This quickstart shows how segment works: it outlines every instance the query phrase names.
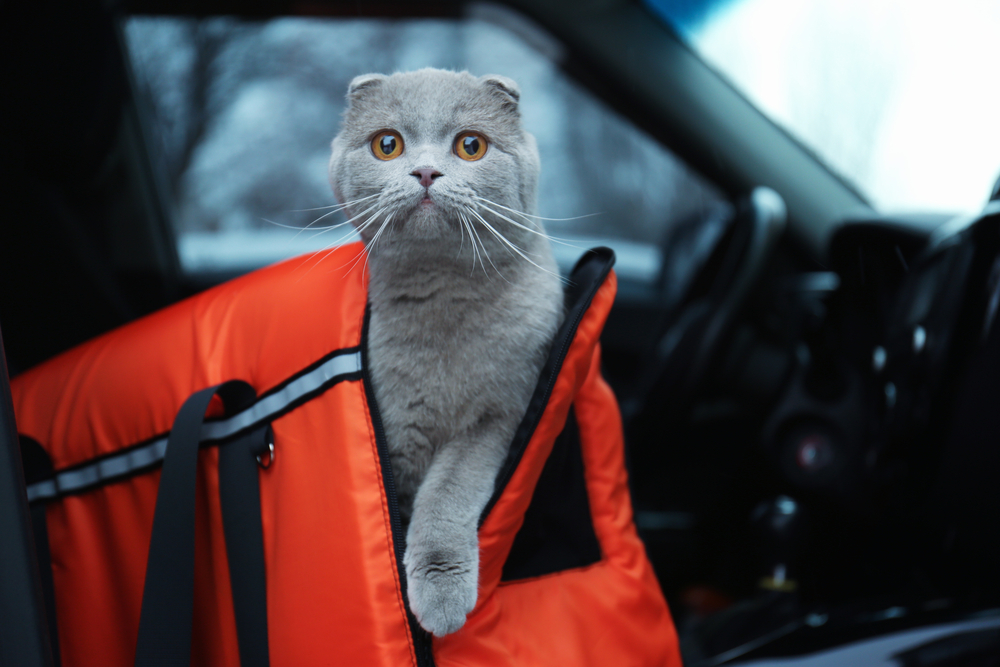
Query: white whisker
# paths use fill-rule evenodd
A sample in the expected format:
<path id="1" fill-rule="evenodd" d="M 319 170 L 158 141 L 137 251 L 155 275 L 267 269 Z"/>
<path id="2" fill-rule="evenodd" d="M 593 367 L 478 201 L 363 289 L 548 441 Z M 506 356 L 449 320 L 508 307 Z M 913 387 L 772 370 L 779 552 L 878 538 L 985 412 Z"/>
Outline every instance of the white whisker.
<path id="1" fill-rule="evenodd" d="M 475 228 L 474 221 L 469 220 L 469 227 L 470 231 L 474 236 L 475 240 L 478 241 L 479 249 L 479 257 L 480 265 L 486 277 L 492 281 L 486 268 L 483 259 L 485 257 L 495 269 L 496 271 L 496 268 L 488 254 L 485 244 Z"/>
<path id="2" fill-rule="evenodd" d="M 387 220 L 381 225 L 371 241 L 363 244 L 364 252 L 359 253 L 350 267 L 345 273 L 345 276 L 350 274 L 360 261 L 361 257 L 365 256 L 365 263 L 363 271 L 367 269 L 367 263 L 371 248 L 378 236 L 385 227 Z M 382 214 L 386 209 L 382 208 L 365 221 L 362 225 L 357 228 L 359 232 L 374 223 L 378 216 Z M 348 265 L 346 263 L 337 269 L 342 269 Z"/>
<path id="3" fill-rule="evenodd" d="M 314 254 L 310 259 L 318 258 L 306 274 L 321 263 L 345 240 L 355 232 L 351 232 L 340 237 L 340 238 L 329 244 L 322 250 Z M 354 230 L 359 233 L 365 229 L 380 215 L 387 209 L 381 207 Z M 359 214 L 350 219 L 354 220 L 377 206 L 376 205 Z M 322 253 L 322 258 L 318 256 Z"/>
<path id="4" fill-rule="evenodd" d="M 487 260 L 500 277 L 506 282 L 509 282 L 492 261 L 485 246 L 480 237 L 479 242 L 482 247 L 482 251 Z M 485 265 L 483 265 L 484 274 L 492 281 L 485 269 Z M 475 212 L 471 209 L 466 209 L 468 210 L 475 215 Z M 476 237 L 479 238 L 478 232 L 476 232 Z M 473 231 L 474 227 L 472 227 Z"/>
<path id="5" fill-rule="evenodd" d="M 459 214 L 468 229 L 473 250 L 473 261 L 470 276 L 474 274 L 476 259 L 478 258 L 483 267 L 484 272 L 485 274 L 485 265 L 482 260 L 476 241 L 476 236 L 474 236 L 474 230 L 471 222 L 466 218 L 464 214 L 460 212 Z"/>
<path id="6" fill-rule="evenodd" d="M 389 215 L 383 222 L 371 240 L 366 246 L 366 247 L 372 250 L 386 228 L 390 225 L 396 211 L 392 211 Z"/>
<path id="7" fill-rule="evenodd" d="M 374 194 L 341 204 L 313 208 L 297 209 L 292 209 L 288 212 L 302 212 L 317 211 L 331 209 L 343 209 L 355 204 L 380 196 L 381 193 L 374 193 Z"/>
<path id="8" fill-rule="evenodd" d="M 292 238 L 297 238 L 302 232 L 307 230 L 318 231 L 310 239 L 310 240 L 323 233 L 343 226 L 360 216 L 377 207 L 377 203 L 356 216 L 342 222 L 331 225 L 318 227 L 313 227 L 317 222 L 329 216 L 340 212 L 348 207 L 379 196 L 379 193 L 362 198 L 333 207 L 335 209 L 319 217 L 303 227 L 286 225 L 267 220 L 266 221 L 277 226 L 290 229 L 297 229 L 298 233 Z"/>
<path id="9" fill-rule="evenodd" d="M 492 213 L 498 217 L 519 228 L 547 239 L 552 242 L 574 248 L 574 249 L 583 250 L 585 249 L 558 237 L 554 237 L 522 224 L 483 204 L 479 204 L 480 207 Z"/>
<path id="10" fill-rule="evenodd" d="M 470 209 L 470 213 L 475 217 L 500 240 L 507 246 L 517 252 L 522 258 L 529 259 L 526 255 L 527 251 L 522 249 L 515 244 L 509 241 L 506 237 L 501 234 L 481 215 L 477 211 Z M 529 253 L 533 255 L 538 256 L 536 253 Z"/>
<path id="11" fill-rule="evenodd" d="M 456 255 L 456 260 L 461 256 L 462 249 L 463 251 L 464 245 L 465 227 L 463 223 L 463 225 L 459 225 L 460 229 L 461 237 L 460 242 L 460 246 L 459 250 Z M 461 216 L 461 213 L 458 214 Z"/>
<path id="12" fill-rule="evenodd" d="M 512 249 L 525 260 L 540 270 L 548 274 L 559 278 L 561 282 L 566 282 L 564 278 L 559 274 L 551 271 L 539 265 L 528 257 L 521 249 L 512 243 L 490 225 L 488 221 L 475 210 L 469 209 L 470 212 L 490 231 L 501 241 Z"/>
<path id="13" fill-rule="evenodd" d="M 329 231 L 352 223 L 372 210 L 379 208 L 379 204 L 375 202 L 375 204 L 352 217 L 340 223 L 321 228 L 314 228 L 314 230 L 320 230 L 308 238 L 311 240 Z M 338 244 L 351 235 L 350 232 L 334 243 L 334 245 Z M 308 225 L 299 232 L 309 229 Z"/>
<path id="14" fill-rule="evenodd" d="M 292 229 L 301 231 L 305 228 L 299 226 L 293 225 L 288 225 L 276 222 L 266 218 L 261 218 L 263 221 L 275 226 L 287 229 Z"/>
<path id="15" fill-rule="evenodd" d="M 505 244 L 500 245 L 510 256 L 516 258 L 517 257 L 513 251 Z M 481 219 L 481 217 L 476 214 L 475 211 L 468 207 L 466 207 L 469 212 L 475 215 Z M 493 236 L 496 236 L 495 232 Z M 490 231 L 495 231 L 494 229 Z M 489 225 L 486 226 L 489 227 Z"/>
<path id="16" fill-rule="evenodd" d="M 576 216 L 567 218 L 549 218 L 530 214 L 507 207 L 482 197 L 473 195 L 479 200 L 519 215 L 534 219 L 548 221 L 569 221 L 588 218 L 602 215 L 602 212 L 593 213 L 580 216 Z"/>
<path id="17" fill-rule="evenodd" d="M 305 226 L 301 228 L 300 232 L 311 229 L 317 229 L 322 230 L 321 232 L 341 226 L 347 223 L 339 223 L 325 227 L 312 227 L 318 222 L 331 215 L 334 215 L 340 211 L 340 209 L 328 212 L 314 220 Z"/>
<path id="18" fill-rule="evenodd" d="M 367 272 L 368 262 L 375 249 L 375 245 L 379 239 L 384 230 L 390 225 L 396 211 L 392 211 L 381 225 L 369 244 L 366 245 L 366 258 L 362 273 L 363 275 Z"/>

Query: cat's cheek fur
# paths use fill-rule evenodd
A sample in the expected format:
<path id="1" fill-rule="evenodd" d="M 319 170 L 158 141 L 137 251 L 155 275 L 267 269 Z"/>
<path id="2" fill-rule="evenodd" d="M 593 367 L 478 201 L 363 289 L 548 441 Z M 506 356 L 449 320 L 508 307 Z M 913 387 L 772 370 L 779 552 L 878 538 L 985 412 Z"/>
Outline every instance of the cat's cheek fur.
<path id="1" fill-rule="evenodd" d="M 331 148 L 331 157 L 328 168 L 328 177 L 331 187 L 338 202 L 343 203 L 352 199 L 353 193 L 345 192 L 342 186 L 349 183 L 344 174 L 344 149 L 338 136 L 332 143 Z"/>
<path id="2" fill-rule="evenodd" d="M 537 207 L 537 194 L 540 171 L 540 158 L 535 137 L 527 132 L 523 132 L 524 145 L 519 156 L 520 172 L 520 192 L 522 211 L 535 211 Z"/>

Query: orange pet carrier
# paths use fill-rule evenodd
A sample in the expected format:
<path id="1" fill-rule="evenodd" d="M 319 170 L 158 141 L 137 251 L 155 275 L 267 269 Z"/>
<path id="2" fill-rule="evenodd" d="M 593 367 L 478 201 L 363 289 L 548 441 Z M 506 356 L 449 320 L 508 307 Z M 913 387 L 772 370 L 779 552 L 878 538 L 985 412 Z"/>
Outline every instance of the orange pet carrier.
<path id="1" fill-rule="evenodd" d="M 362 272 L 328 269 L 353 262 L 362 247 L 343 246 L 315 269 L 309 259 L 297 258 L 229 282 L 79 346 L 14 379 L 12 388 L 38 542 L 55 611 L 59 652 L 63 666 L 190 664 L 210 666 L 409 665 L 680 665 L 676 637 L 669 613 L 634 526 L 623 460 L 622 428 L 615 399 L 600 375 L 598 338 L 615 295 L 612 253 L 604 248 L 589 252 L 574 269 L 566 297 L 566 316 L 480 523 L 480 584 L 477 605 L 460 631 L 440 639 L 427 635 L 408 611 L 401 528 L 387 451 L 367 371 L 365 283 Z"/>

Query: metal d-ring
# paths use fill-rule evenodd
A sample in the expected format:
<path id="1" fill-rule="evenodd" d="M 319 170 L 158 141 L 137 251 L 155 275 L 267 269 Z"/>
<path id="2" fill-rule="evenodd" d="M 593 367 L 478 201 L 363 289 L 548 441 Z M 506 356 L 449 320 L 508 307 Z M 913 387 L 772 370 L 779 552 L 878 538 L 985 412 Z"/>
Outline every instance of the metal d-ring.
<path id="1" fill-rule="evenodd" d="M 256 459 L 261 468 L 266 469 L 270 467 L 273 464 L 275 455 L 275 448 L 273 431 L 269 425 L 266 436 L 268 444 L 267 462 L 265 463 L 263 459 L 264 454 L 257 454 Z"/>

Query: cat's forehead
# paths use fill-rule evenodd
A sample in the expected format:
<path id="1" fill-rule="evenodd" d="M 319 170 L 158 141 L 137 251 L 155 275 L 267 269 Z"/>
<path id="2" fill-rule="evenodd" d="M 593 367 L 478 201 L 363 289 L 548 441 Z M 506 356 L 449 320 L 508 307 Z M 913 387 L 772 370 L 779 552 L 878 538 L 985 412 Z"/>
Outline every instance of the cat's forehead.
<path id="1" fill-rule="evenodd" d="M 344 119 L 345 129 L 351 128 L 362 134 L 385 128 L 396 129 L 428 139 L 463 129 L 477 129 L 499 135 L 520 133 L 520 120 L 517 107 L 484 82 L 469 74 L 435 70 L 422 70 L 417 72 L 399 73 L 384 78 L 351 99 L 348 111 Z"/>

